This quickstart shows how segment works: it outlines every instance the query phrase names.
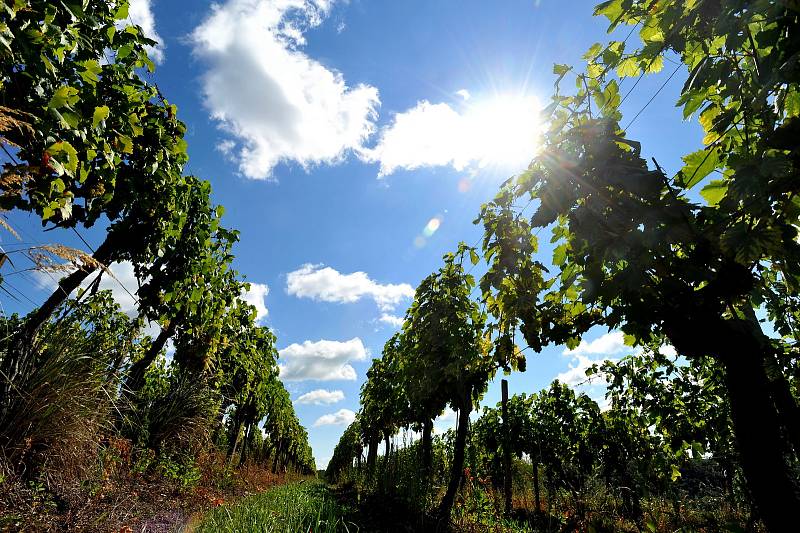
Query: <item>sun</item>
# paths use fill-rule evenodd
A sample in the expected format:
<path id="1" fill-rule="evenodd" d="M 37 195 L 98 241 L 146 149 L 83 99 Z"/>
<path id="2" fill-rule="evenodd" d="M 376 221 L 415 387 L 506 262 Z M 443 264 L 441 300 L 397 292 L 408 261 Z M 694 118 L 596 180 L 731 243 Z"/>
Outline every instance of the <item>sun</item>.
<path id="1" fill-rule="evenodd" d="M 518 171 L 524 169 L 536 154 L 541 137 L 540 105 L 538 99 L 533 95 L 505 93 L 493 95 L 485 98 L 479 97 L 469 101 L 465 117 L 472 135 L 472 148 L 481 168 L 495 167 L 501 170 Z"/>

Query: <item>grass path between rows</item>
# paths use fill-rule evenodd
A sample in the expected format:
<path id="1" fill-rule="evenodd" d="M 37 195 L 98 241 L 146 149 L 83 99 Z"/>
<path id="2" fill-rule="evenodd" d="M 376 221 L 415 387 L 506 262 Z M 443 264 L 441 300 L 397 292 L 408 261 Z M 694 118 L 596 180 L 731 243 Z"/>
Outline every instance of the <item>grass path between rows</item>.
<path id="1" fill-rule="evenodd" d="M 360 530 L 355 524 L 347 520 L 348 510 L 341 505 L 330 491 L 326 484 L 317 480 L 309 480 L 274 487 L 262 493 L 250 496 L 234 504 L 219 507 L 207 513 L 195 530 L 196 533 L 274 533 L 280 532 L 293 533 L 353 533 Z"/>

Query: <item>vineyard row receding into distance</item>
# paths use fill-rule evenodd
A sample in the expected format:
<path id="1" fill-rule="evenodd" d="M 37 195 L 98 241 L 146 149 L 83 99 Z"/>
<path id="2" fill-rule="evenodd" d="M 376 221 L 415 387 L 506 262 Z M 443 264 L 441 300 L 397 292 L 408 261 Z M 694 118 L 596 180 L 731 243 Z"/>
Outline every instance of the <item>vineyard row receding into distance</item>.
<path id="1" fill-rule="evenodd" d="M 156 69 L 147 51 L 155 42 L 130 21 L 128 0 L 0 1 L 0 138 L 4 153 L 0 189 L 0 210 L 37 216 L 44 228 L 78 232 L 98 224 L 106 228 L 105 239 L 89 252 L 55 244 L 38 244 L 0 252 L 0 268 L 26 263 L 58 280 L 48 298 L 27 315 L 0 319 L 0 530 L 150 531 L 158 527 L 204 531 L 661 531 L 794 532 L 800 503 L 800 359 L 797 345 L 800 312 L 800 11 L 796 2 L 772 0 L 607 0 L 594 10 L 623 38 L 587 50 L 584 69 L 555 64 L 552 102 L 542 112 L 544 132 L 528 169 L 507 180 L 476 217 L 484 236 L 445 255 L 440 268 L 421 281 L 401 325 L 368 369 L 355 421 L 343 432 L 325 472 L 319 475 L 305 429 L 279 376 L 276 337 L 241 297 L 249 285 L 232 266 L 239 233 L 222 225 L 224 209 L 212 202 L 210 182 L 187 174 L 186 125 L 147 73 Z M 492 380 L 528 368 L 531 353 L 550 346 L 578 347 L 582 336 L 595 326 L 622 332 L 630 355 L 588 367 L 587 378 L 607 382 L 606 405 L 557 381 L 541 392 L 509 396 L 505 379 L 501 403 L 477 409 Z M 642 155 L 642 144 L 627 134 L 661 89 L 626 122 L 620 108 L 644 76 L 685 77 L 677 103 L 685 118 L 696 116 L 706 136 L 673 177 Z M 125 313 L 99 281 L 121 260 L 131 263 L 139 283 L 134 318 Z M 438 434 L 433 422 L 449 408 L 456 412 L 456 428 Z M 6 270 L 0 270 L 0 292 L 16 299 Z M 552 258 L 540 254 L 540 238 L 554 244 Z M 3 213 L 0 231 L 17 236 Z"/>

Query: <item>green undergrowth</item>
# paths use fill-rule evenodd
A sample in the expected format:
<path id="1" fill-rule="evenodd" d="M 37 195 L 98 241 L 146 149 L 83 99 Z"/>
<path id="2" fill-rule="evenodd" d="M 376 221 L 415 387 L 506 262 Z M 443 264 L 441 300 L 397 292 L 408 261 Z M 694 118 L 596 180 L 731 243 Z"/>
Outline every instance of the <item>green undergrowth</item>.
<path id="1" fill-rule="evenodd" d="M 348 512 L 331 494 L 325 484 L 318 481 L 305 481 L 280 486 L 259 494 L 244 499 L 235 504 L 217 508 L 207 514 L 197 529 L 198 533 L 292 532 L 319 533 L 359 532 L 359 527 L 346 519 Z"/>

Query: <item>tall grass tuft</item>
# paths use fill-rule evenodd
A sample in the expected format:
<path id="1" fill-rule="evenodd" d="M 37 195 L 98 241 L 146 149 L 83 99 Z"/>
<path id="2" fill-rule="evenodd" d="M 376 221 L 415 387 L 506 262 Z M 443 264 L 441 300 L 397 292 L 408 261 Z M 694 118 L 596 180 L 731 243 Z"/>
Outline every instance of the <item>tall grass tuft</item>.
<path id="1" fill-rule="evenodd" d="M 3 399 L 4 409 L 0 410 L 0 445 L 5 459 L 19 475 L 26 476 L 50 472 L 60 477 L 79 476 L 95 462 L 102 434 L 108 428 L 118 381 L 110 377 L 107 359 L 98 353 L 95 347 L 81 341 L 81 335 L 72 335 L 66 331 L 49 328 L 41 335 L 35 368 L 25 379 L 14 382 L 11 397 Z M 10 343 L 6 342 L 1 348 L 0 357 L 6 356 Z"/>
<path id="2" fill-rule="evenodd" d="M 142 394 L 135 401 L 134 420 L 130 421 L 133 425 L 134 440 L 150 448 L 156 449 L 164 447 L 181 449 L 187 451 L 198 450 L 208 444 L 211 436 L 212 423 L 219 406 L 219 396 L 203 380 L 191 379 L 174 369 L 162 376 L 152 376 L 158 383 L 155 387 L 146 386 Z M 159 369 L 153 369 L 155 374 L 159 374 Z"/>

